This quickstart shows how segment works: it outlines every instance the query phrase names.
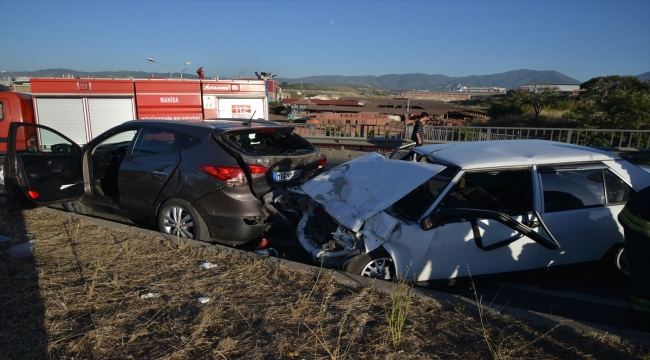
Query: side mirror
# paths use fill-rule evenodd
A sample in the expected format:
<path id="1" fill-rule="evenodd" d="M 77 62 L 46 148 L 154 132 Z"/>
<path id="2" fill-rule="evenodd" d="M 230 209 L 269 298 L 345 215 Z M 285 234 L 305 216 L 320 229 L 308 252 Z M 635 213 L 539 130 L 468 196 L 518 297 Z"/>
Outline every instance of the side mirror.
<path id="1" fill-rule="evenodd" d="M 421 229 L 425 231 L 432 229 L 441 225 L 443 225 L 443 214 L 439 211 L 434 211 L 434 212 L 423 218 L 420 222 Z"/>

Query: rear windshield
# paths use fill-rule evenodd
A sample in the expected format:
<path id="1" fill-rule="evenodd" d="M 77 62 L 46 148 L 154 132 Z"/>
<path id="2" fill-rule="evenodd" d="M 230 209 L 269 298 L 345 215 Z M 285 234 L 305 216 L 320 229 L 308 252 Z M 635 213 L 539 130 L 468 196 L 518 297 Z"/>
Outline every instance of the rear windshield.
<path id="1" fill-rule="evenodd" d="M 222 136 L 229 144 L 248 154 L 256 154 L 261 155 L 265 154 L 272 155 L 288 155 L 302 153 L 309 153 L 316 150 L 312 144 L 300 136 L 291 131 L 274 129 L 253 129 L 245 131 L 239 131 L 235 133 L 229 133 Z"/>

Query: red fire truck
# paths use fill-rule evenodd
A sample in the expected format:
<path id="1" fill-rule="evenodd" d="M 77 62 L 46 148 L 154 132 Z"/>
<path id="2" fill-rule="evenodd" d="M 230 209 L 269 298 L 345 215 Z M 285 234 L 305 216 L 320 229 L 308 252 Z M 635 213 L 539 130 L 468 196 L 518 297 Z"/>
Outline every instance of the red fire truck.
<path id="1" fill-rule="evenodd" d="M 84 144 L 97 135 L 114 126 L 133 119 L 156 119 L 185 120 L 223 118 L 268 119 L 268 105 L 264 81 L 255 79 L 211 80 L 163 79 L 31 78 L 30 82 L 31 86 L 31 95 L 17 92 L 0 91 L 0 168 L 4 161 L 7 133 L 11 122 L 22 122 L 43 124 L 65 134 L 78 144 Z M 3 183 L 2 173 L 0 169 L 0 182 Z"/>

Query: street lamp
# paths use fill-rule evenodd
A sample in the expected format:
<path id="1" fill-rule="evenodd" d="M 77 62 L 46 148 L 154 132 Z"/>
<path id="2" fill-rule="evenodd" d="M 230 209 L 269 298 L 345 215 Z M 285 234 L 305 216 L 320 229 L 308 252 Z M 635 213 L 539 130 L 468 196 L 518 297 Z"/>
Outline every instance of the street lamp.
<path id="1" fill-rule="evenodd" d="M 182 64 L 174 65 L 168 65 L 157 61 L 152 58 L 147 58 L 147 60 L 153 62 L 158 63 L 165 66 L 169 67 L 170 77 L 171 80 L 172 76 L 172 67 L 175 66 L 189 65 L 192 63 L 190 62 L 186 62 Z M 182 71 L 181 73 L 181 79 L 182 77 Z"/>

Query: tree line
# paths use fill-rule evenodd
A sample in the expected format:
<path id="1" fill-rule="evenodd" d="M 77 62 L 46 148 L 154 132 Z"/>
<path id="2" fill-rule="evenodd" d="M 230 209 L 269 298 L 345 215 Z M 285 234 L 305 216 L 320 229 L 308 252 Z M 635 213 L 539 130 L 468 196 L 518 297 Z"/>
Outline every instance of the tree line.
<path id="1" fill-rule="evenodd" d="M 576 96 L 562 96 L 555 90 L 549 87 L 545 87 L 540 91 L 530 91 L 524 88 L 509 90 L 502 102 L 491 104 L 488 114 L 492 119 L 510 115 L 522 115 L 529 112 L 534 113 L 534 125 L 538 125 L 540 113 L 545 110 L 561 110 L 565 111 L 561 117 L 580 128 L 625 129 L 650 129 L 650 80 L 642 82 L 635 77 L 626 77 L 614 75 L 594 78 L 580 85 L 580 94 Z"/>

